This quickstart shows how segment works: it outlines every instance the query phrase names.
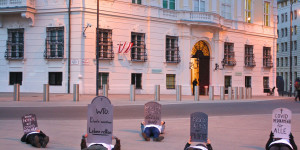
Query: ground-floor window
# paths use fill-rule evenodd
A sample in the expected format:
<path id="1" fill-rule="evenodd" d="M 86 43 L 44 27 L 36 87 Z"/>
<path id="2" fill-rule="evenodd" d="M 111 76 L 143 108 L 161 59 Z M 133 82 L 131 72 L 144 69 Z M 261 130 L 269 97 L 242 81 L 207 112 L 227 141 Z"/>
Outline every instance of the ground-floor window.
<path id="1" fill-rule="evenodd" d="M 99 72 L 99 81 L 98 85 L 100 89 L 103 89 L 103 85 L 106 84 L 108 88 L 109 86 L 109 73 L 103 72 Z"/>
<path id="2" fill-rule="evenodd" d="M 175 74 L 166 74 L 166 88 L 169 89 L 175 89 Z"/>
<path id="3" fill-rule="evenodd" d="M 263 81 L 264 93 L 269 92 L 270 91 L 269 82 L 269 77 L 263 77 Z"/>
<path id="4" fill-rule="evenodd" d="M 10 72 L 9 75 L 9 85 L 19 84 L 22 85 L 22 72 Z"/>
<path id="5" fill-rule="evenodd" d="M 232 77 L 230 76 L 225 76 L 225 94 L 228 94 L 228 87 L 231 87 L 232 83 Z"/>
<path id="6" fill-rule="evenodd" d="M 247 88 L 251 88 L 251 76 L 245 76 L 245 87 Z"/>
<path id="7" fill-rule="evenodd" d="M 140 73 L 132 73 L 131 76 L 131 84 L 136 86 L 134 87 L 137 89 L 142 89 L 142 74 Z"/>
<path id="8" fill-rule="evenodd" d="M 49 85 L 62 85 L 62 72 L 49 72 L 49 79 L 48 82 L 49 80 Z"/>

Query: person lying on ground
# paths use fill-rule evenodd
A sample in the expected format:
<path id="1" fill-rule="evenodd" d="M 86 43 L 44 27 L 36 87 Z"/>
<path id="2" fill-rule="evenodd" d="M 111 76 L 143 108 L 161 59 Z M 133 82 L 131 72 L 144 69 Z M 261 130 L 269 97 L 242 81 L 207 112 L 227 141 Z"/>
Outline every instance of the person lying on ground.
<path id="1" fill-rule="evenodd" d="M 288 139 L 274 138 L 274 135 L 272 131 L 271 131 L 269 139 L 267 143 L 266 144 L 265 149 L 268 150 L 297 150 L 297 147 L 294 141 L 294 138 L 291 132 Z"/>
<path id="2" fill-rule="evenodd" d="M 191 146 L 192 142 L 191 141 L 191 136 L 188 142 L 187 142 L 184 148 L 184 150 L 213 150 L 213 149 L 211 145 L 211 143 L 209 139 L 207 139 L 207 143 L 200 143 L 195 146 Z"/>
<path id="3" fill-rule="evenodd" d="M 22 142 L 27 142 L 25 143 L 30 144 L 35 147 L 40 148 L 45 148 L 47 145 L 49 141 L 49 137 L 46 135 L 40 130 L 36 130 L 36 131 L 28 133 L 23 135 L 21 139 Z"/>
<path id="4" fill-rule="evenodd" d="M 159 134 L 163 134 L 165 129 L 165 122 L 163 121 L 161 121 L 161 125 L 150 124 L 146 125 L 145 124 L 144 120 L 141 124 L 141 127 L 142 135 L 145 140 L 146 141 L 150 141 L 150 137 L 153 137 L 153 141 L 161 141 L 165 138 Z"/>
<path id="5" fill-rule="evenodd" d="M 81 146 L 81 150 L 121 150 L 120 145 L 120 139 L 115 136 L 114 136 L 111 138 L 116 140 L 116 141 L 115 145 L 108 144 L 104 143 L 91 143 L 87 146 L 86 142 L 87 134 L 86 134 L 82 136 Z"/>

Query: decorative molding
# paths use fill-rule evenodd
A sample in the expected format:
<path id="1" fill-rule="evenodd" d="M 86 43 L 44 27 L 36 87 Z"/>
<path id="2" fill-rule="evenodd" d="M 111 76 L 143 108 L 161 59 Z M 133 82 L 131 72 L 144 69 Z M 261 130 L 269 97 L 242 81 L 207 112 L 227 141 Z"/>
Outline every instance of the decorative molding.
<path id="1" fill-rule="evenodd" d="M 53 22 L 49 24 L 48 27 L 57 27 L 64 26 L 64 23 L 60 20 L 57 18 L 55 18 L 51 21 Z"/>
<path id="2" fill-rule="evenodd" d="M 30 12 L 23 12 L 22 14 L 21 12 L 21 17 L 24 18 L 29 19 L 30 23 L 29 24 L 31 27 L 34 26 L 35 20 L 34 14 Z"/>
<path id="3" fill-rule="evenodd" d="M 137 24 L 135 26 L 134 24 L 132 31 L 136 32 L 140 32 L 143 33 L 145 31 L 139 27 L 141 26 Z"/>

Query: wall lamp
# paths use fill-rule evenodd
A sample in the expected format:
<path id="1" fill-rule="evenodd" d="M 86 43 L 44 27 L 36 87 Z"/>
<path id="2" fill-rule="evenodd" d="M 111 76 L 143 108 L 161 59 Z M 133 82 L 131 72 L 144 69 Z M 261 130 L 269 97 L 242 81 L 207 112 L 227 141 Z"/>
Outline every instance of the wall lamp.
<path id="1" fill-rule="evenodd" d="M 218 63 L 215 63 L 215 70 L 214 68 L 215 72 L 217 70 L 223 70 L 225 65 L 225 61 L 224 58 L 221 62 L 222 66 L 222 68 L 220 68 Z"/>
<path id="2" fill-rule="evenodd" d="M 93 26 L 89 23 L 88 22 L 85 28 L 84 26 L 83 36 L 86 37 L 85 32 L 87 28 Z"/>

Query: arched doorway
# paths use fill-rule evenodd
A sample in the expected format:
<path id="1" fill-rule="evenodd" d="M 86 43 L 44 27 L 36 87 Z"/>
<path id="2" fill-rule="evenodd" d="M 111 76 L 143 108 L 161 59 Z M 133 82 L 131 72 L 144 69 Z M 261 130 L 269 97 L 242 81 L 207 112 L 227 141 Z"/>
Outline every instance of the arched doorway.
<path id="1" fill-rule="evenodd" d="M 205 94 L 205 90 L 204 88 L 205 86 L 209 86 L 210 78 L 210 55 L 209 48 L 206 42 L 204 41 L 198 41 L 194 46 L 191 53 L 191 65 L 192 63 L 191 72 L 191 82 L 192 90 L 197 80 L 197 86 L 199 86 L 199 93 L 200 95 L 204 95 Z"/>

